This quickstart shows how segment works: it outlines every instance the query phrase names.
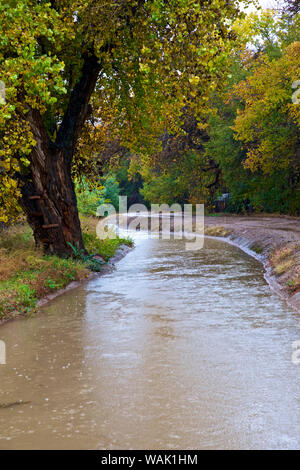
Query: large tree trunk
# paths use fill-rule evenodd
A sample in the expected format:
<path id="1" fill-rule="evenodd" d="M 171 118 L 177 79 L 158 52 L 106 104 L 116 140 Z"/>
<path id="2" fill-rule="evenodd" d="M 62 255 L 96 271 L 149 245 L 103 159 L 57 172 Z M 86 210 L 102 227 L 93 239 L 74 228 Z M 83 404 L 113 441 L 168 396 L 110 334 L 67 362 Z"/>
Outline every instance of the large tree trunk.
<path id="1" fill-rule="evenodd" d="M 32 110 L 28 113 L 28 118 L 36 144 L 30 156 L 30 162 L 29 175 L 21 177 L 23 181 L 22 190 L 22 205 L 29 223 L 33 230 L 36 245 L 43 247 L 45 252 L 60 255 L 72 255 L 73 251 L 69 243 L 79 248 L 84 249 L 73 181 L 71 175 L 72 161 L 77 141 L 89 110 L 89 101 L 95 86 L 100 69 L 100 65 L 94 55 L 88 55 L 84 61 L 81 78 L 72 91 L 68 107 L 61 125 L 55 142 L 50 142 L 42 117 L 38 111 Z"/>
<path id="2" fill-rule="evenodd" d="M 45 252 L 59 255 L 59 256 L 72 254 L 72 249 L 68 242 L 75 246 L 84 249 L 74 187 L 71 175 L 71 170 L 70 166 L 67 162 L 63 151 L 58 150 L 49 146 L 47 136 L 43 135 L 43 127 L 38 125 L 38 117 L 36 116 L 34 121 L 35 123 L 35 137 L 37 144 L 30 157 L 31 162 L 29 179 L 27 176 L 22 187 L 22 205 L 29 223 L 33 230 L 36 245 L 43 247 Z"/>
<path id="3" fill-rule="evenodd" d="M 37 246 L 41 246 L 46 253 L 57 254 L 60 256 L 72 254 L 72 249 L 69 243 L 82 249 L 84 248 L 73 183 L 69 173 L 66 169 L 61 155 L 48 153 L 45 167 L 34 167 L 34 174 L 31 181 L 27 181 L 22 188 L 22 205 L 29 223 L 33 230 L 35 241 Z"/>

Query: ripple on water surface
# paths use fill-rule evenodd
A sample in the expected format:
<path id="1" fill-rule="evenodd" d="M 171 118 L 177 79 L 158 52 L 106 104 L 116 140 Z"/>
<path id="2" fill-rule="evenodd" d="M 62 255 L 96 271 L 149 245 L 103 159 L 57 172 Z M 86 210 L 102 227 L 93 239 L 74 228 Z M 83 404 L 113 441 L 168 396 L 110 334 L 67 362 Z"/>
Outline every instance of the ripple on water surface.
<path id="1" fill-rule="evenodd" d="M 183 241 L 146 240 L 140 237 L 134 250 L 119 263 L 114 271 L 56 299 L 36 317 L 9 323 L 1 327 L 1 338 L 7 345 L 7 366 L 0 366 L 0 404 L 9 405 L 0 407 L 0 448 L 105 448 L 180 449 L 299 448 L 300 402 L 299 377 L 300 367 L 291 363 L 292 341 L 300 339 L 299 316 L 270 291 L 264 280 L 261 265 L 235 247 L 213 240 L 206 240 L 204 249 L 197 252 L 185 252 Z"/>

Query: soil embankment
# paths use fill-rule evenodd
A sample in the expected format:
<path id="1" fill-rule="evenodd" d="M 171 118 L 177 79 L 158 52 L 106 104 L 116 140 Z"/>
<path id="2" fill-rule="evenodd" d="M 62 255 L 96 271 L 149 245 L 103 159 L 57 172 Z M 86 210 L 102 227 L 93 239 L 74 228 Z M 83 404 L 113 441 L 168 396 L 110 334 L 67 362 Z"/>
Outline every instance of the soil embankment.
<path id="1" fill-rule="evenodd" d="M 263 262 L 266 272 L 266 279 L 274 290 L 279 294 L 285 297 L 290 305 L 300 310 L 300 218 L 296 217 L 282 216 L 209 216 L 205 218 L 205 234 L 209 236 L 216 236 L 221 237 L 225 240 L 238 246 Z"/>

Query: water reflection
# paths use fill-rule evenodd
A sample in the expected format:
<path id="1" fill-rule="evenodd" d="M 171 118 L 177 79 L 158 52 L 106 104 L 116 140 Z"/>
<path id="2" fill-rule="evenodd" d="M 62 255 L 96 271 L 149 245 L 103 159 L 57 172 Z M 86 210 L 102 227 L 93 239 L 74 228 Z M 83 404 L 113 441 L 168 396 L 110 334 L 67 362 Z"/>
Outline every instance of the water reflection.
<path id="1" fill-rule="evenodd" d="M 299 315 L 288 308 L 266 285 L 260 264 L 237 249 L 218 241 L 206 240 L 204 249 L 198 252 L 185 252 L 183 241 L 144 240 L 140 234 L 135 249 L 117 265 L 116 270 L 58 298 L 37 317 L 4 325 L 0 333 L 7 346 L 7 366 L 0 366 L 0 403 L 12 403 L 20 400 L 31 402 L 0 409 L 0 448 L 93 448 L 191 449 L 240 448 L 300 448 L 299 432 L 300 414 L 299 367 L 291 363 L 291 342 L 300 338 Z"/>

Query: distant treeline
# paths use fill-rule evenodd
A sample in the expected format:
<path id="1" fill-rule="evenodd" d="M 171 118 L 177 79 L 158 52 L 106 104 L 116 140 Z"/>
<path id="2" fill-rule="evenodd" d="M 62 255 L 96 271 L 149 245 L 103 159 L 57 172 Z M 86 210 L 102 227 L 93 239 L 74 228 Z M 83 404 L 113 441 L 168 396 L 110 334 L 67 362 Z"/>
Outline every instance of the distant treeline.
<path id="1" fill-rule="evenodd" d="M 193 117 L 187 115 L 181 136 L 165 135 L 162 139 L 162 150 L 141 168 L 144 184 L 141 193 L 148 202 L 204 202 L 209 210 L 215 210 L 217 199 L 224 193 L 231 194 L 226 204 L 226 211 L 239 213 L 253 211 L 276 212 L 300 215 L 300 90 L 300 54 L 300 25 L 299 14 L 280 14 L 270 10 L 249 15 L 246 19 L 237 23 L 236 31 L 243 39 L 246 46 L 243 50 L 236 51 L 232 57 L 231 72 L 228 76 L 223 93 L 211 93 L 211 111 L 204 123 L 199 124 Z"/>

